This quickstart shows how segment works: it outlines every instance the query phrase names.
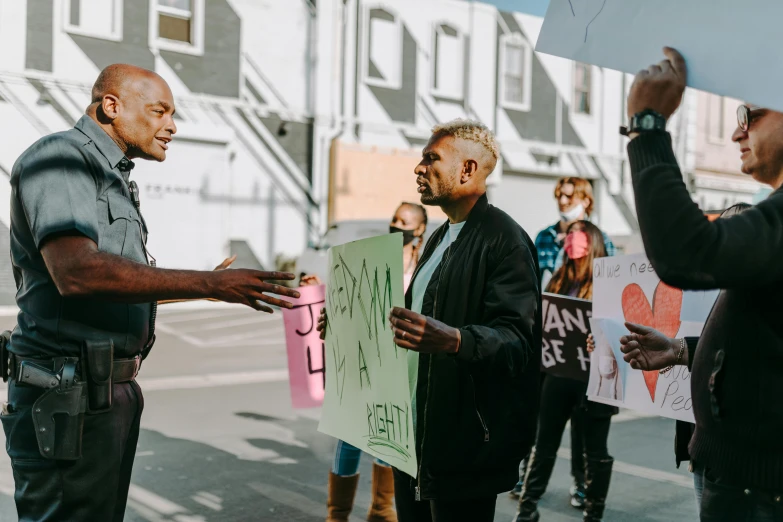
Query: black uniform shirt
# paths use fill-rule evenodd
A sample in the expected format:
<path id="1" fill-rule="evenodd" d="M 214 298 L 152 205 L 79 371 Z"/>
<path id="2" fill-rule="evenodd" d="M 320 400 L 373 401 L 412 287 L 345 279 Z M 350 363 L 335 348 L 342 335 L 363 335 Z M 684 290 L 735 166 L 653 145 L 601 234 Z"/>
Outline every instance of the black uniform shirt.
<path id="1" fill-rule="evenodd" d="M 15 163 L 11 177 L 11 254 L 17 288 L 18 324 L 11 337 L 10 350 L 16 354 L 31 357 L 78 355 L 84 340 L 114 340 L 115 357 L 122 358 L 139 354 L 147 341 L 150 323 L 151 304 L 122 304 L 95 298 L 63 298 L 59 293 L 45 265 L 40 248 L 45 239 L 54 234 L 78 234 L 92 239 L 101 251 L 146 264 L 146 227 L 140 214 L 130 198 L 128 186 L 131 163 L 107 133 L 90 116 L 83 116 L 71 130 L 46 136 L 27 149 Z"/>

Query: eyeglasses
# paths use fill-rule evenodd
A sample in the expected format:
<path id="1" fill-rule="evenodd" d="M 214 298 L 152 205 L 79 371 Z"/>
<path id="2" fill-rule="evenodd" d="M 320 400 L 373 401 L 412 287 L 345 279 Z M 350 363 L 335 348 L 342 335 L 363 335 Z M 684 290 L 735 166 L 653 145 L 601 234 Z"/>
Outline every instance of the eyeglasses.
<path id="1" fill-rule="evenodd" d="M 740 105 L 737 110 L 737 119 L 739 128 L 744 132 L 746 132 L 749 130 L 750 124 L 753 120 L 753 113 L 762 109 L 754 106 L 753 107 L 745 105 Z"/>

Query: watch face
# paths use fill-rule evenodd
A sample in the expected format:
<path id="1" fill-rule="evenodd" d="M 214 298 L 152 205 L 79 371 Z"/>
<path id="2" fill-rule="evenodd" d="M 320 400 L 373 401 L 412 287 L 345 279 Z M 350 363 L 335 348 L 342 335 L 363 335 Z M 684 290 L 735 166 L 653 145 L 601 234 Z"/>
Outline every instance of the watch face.
<path id="1" fill-rule="evenodd" d="M 655 123 L 655 117 L 650 114 L 646 114 L 641 118 L 640 125 L 641 129 L 650 130 L 654 129 Z"/>

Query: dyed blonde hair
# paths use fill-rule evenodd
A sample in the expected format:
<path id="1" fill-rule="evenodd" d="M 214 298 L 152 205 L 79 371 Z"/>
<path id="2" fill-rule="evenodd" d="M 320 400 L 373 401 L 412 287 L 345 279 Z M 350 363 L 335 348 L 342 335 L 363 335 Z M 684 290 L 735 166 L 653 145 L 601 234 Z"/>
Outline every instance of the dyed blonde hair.
<path id="1" fill-rule="evenodd" d="M 493 132 L 487 126 L 480 122 L 474 120 L 456 119 L 442 124 L 434 126 L 432 130 L 433 135 L 440 135 L 451 136 L 482 145 L 492 156 L 496 163 L 500 155 L 500 148 Z"/>

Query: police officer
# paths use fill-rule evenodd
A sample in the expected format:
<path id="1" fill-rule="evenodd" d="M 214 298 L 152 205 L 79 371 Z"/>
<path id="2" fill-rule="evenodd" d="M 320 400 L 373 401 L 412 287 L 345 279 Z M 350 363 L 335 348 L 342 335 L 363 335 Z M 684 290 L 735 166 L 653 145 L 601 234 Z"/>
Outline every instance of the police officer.
<path id="1" fill-rule="evenodd" d="M 15 477 L 15 500 L 21 521 L 116 521 L 123 520 L 144 400 L 135 380 L 141 361 L 154 342 L 154 313 L 157 301 L 206 298 L 243 304 L 268 313 L 273 310 L 263 303 L 290 307 L 290 303 L 264 294 L 298 297 L 297 291 L 265 281 L 293 279 L 293 274 L 234 269 L 209 272 L 157 269 L 146 250 L 147 227 L 139 209 L 137 189 L 129 177 L 136 158 L 163 161 L 175 131 L 173 97 L 167 83 L 155 73 L 128 65 L 111 65 L 101 72 L 93 88 L 91 105 L 72 130 L 43 137 L 22 154 L 12 171 L 11 253 L 17 287 L 18 321 L 2 358 L 4 375 L 10 375 L 8 403 L 3 405 L 2 422 Z"/>

